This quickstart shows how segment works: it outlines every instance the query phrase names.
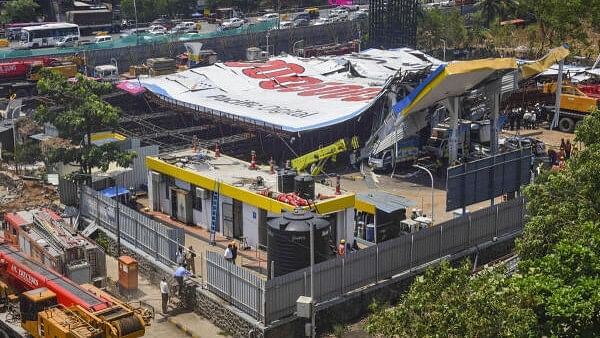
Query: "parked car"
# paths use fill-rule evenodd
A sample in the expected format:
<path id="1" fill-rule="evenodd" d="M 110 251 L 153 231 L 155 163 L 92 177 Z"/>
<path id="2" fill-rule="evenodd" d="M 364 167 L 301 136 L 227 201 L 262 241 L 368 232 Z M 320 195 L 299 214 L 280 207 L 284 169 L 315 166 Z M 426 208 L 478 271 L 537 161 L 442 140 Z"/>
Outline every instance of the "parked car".
<path id="1" fill-rule="evenodd" d="M 173 33 L 185 33 L 190 32 L 196 30 L 196 23 L 195 23 L 191 21 L 185 21 L 178 24 L 174 27 L 172 28 L 170 32 Z"/>
<path id="2" fill-rule="evenodd" d="M 368 17 L 368 16 L 367 12 L 359 11 L 355 12 L 350 15 L 350 20 L 356 20 L 367 19 Z"/>
<path id="3" fill-rule="evenodd" d="M 239 18 L 233 18 L 226 20 L 220 25 L 224 28 L 222 29 L 230 29 L 237 28 L 241 27 L 244 23 L 244 20 L 243 20 Z"/>
<path id="4" fill-rule="evenodd" d="M 291 21 L 281 21 L 279 26 L 281 30 L 282 29 L 286 29 L 294 27 L 293 26 L 293 22 Z"/>
<path id="5" fill-rule="evenodd" d="M 346 11 L 350 12 L 354 11 L 358 11 L 360 9 L 358 5 L 343 5 L 338 7 L 337 8 L 337 9 Z"/>
<path id="6" fill-rule="evenodd" d="M 294 21 L 301 19 L 312 20 L 311 15 L 312 14 L 305 12 L 297 14 L 294 18 Z"/>
<path id="7" fill-rule="evenodd" d="M 94 37 L 93 41 L 92 42 L 97 44 L 98 43 L 102 43 L 111 42 L 112 40 L 112 36 L 110 35 L 100 35 L 102 36 L 98 36 Z"/>
<path id="8" fill-rule="evenodd" d="M 172 21 L 170 19 L 164 18 L 159 18 L 153 21 L 152 21 L 151 25 L 159 25 L 164 27 L 167 29 L 169 29 L 173 27 L 174 26 Z"/>
<path id="9" fill-rule="evenodd" d="M 56 45 L 60 48 L 69 47 L 73 47 L 78 45 L 79 41 L 79 37 L 77 36 L 65 36 L 58 41 Z"/>
<path id="10" fill-rule="evenodd" d="M 167 28 L 161 25 L 151 25 L 148 31 L 150 34 L 157 35 L 163 35 L 167 33 Z"/>
<path id="11" fill-rule="evenodd" d="M 318 25 L 329 24 L 333 22 L 330 18 L 320 18 L 318 19 L 313 21 L 313 25 Z"/>
<path id="12" fill-rule="evenodd" d="M 304 27 L 309 26 L 310 22 L 309 20 L 305 19 L 295 19 L 293 23 L 293 27 Z"/>
<path id="13" fill-rule="evenodd" d="M 279 18 L 279 14 L 275 13 L 268 13 L 258 18 L 259 23 L 260 22 L 263 22 L 273 20 L 275 20 Z"/>

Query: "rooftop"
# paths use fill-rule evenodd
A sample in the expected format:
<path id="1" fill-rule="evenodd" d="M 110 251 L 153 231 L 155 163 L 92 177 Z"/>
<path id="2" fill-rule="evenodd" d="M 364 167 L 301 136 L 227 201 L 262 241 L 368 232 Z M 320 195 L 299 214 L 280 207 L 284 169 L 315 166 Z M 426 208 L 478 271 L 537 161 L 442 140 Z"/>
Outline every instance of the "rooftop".
<path id="1" fill-rule="evenodd" d="M 189 149 L 153 157 L 147 157 L 146 162 L 149 169 L 171 176 L 199 187 L 214 191 L 219 187 L 222 195 L 233 197 L 243 202 L 260 207 L 268 211 L 280 213 L 282 209 L 293 210 L 294 206 L 275 200 L 274 196 L 268 197 L 269 192 L 277 193 L 277 175 L 270 172 L 270 165 L 257 165 L 257 170 L 250 169 L 250 163 L 222 154 L 216 159 L 214 151 L 204 150 L 197 152 Z M 324 214 L 337 211 L 354 206 L 354 194 L 343 191 L 341 195 L 335 195 L 335 187 L 315 183 L 316 208 L 320 214 Z"/>

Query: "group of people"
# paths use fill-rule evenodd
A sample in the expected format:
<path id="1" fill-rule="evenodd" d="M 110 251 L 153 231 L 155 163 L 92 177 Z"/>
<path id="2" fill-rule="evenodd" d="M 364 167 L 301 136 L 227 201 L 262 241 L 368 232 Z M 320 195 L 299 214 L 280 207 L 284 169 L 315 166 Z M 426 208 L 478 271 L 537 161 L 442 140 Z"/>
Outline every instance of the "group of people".
<path id="1" fill-rule="evenodd" d="M 528 129 L 537 129 L 538 125 L 538 113 L 533 109 L 514 108 L 509 110 L 506 116 L 508 122 L 507 127 L 510 130 L 521 130 L 521 128 Z"/>
<path id="2" fill-rule="evenodd" d="M 337 255 L 341 257 L 345 257 L 347 253 L 357 251 L 360 249 L 357 243 L 356 239 L 354 239 L 352 245 L 349 244 L 351 243 L 347 243 L 345 239 L 341 239 L 339 244 L 337 247 Z"/>
<path id="3" fill-rule="evenodd" d="M 183 251 L 184 247 L 180 247 L 176 253 L 176 262 L 178 266 L 174 272 L 173 276 L 177 283 L 178 287 L 178 295 L 181 296 L 185 277 L 196 275 L 195 264 L 196 253 L 191 245 L 186 252 Z M 162 304 L 162 313 L 165 314 L 168 312 L 168 302 L 170 294 L 169 286 L 166 277 L 163 277 L 160 283 L 160 287 Z"/>
<path id="4" fill-rule="evenodd" d="M 561 144 L 558 152 L 553 149 L 549 149 L 548 152 L 549 162 L 551 167 L 557 166 L 562 169 L 566 164 L 565 161 L 571 158 L 572 154 L 576 149 L 573 145 L 570 140 L 566 140 L 561 138 Z"/>
<path id="5" fill-rule="evenodd" d="M 230 242 L 224 252 L 224 258 L 234 264 L 236 264 L 236 260 L 238 255 L 238 249 L 237 245 L 235 241 Z"/>

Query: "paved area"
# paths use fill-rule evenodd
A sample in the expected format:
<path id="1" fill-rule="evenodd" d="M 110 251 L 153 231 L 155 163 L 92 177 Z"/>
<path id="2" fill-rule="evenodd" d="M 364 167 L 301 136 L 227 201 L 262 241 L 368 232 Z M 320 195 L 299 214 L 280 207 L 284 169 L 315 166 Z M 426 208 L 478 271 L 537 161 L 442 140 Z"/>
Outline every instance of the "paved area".
<path id="1" fill-rule="evenodd" d="M 154 307 L 156 314 L 155 319 L 147 329 L 144 337 L 157 338 L 177 338 L 200 337 L 204 338 L 217 337 L 229 337 L 224 332 L 209 321 L 195 313 L 183 313 L 172 315 L 163 316 L 161 313 L 161 297 L 159 287 L 151 284 L 144 276 L 139 276 L 138 285 L 139 293 L 128 301 L 142 301 Z M 107 277 L 114 281 L 118 281 L 118 275 L 117 262 L 115 258 L 107 256 Z"/>

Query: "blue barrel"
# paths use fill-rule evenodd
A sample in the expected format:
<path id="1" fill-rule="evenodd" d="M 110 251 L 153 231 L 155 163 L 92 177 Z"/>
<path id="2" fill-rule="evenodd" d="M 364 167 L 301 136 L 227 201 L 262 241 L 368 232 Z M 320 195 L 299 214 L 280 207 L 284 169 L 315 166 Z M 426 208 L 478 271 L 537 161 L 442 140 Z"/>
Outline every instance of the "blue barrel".
<path id="1" fill-rule="evenodd" d="M 375 225 L 373 224 L 367 224 L 366 229 L 366 240 L 370 242 L 374 242 L 375 240 Z"/>

